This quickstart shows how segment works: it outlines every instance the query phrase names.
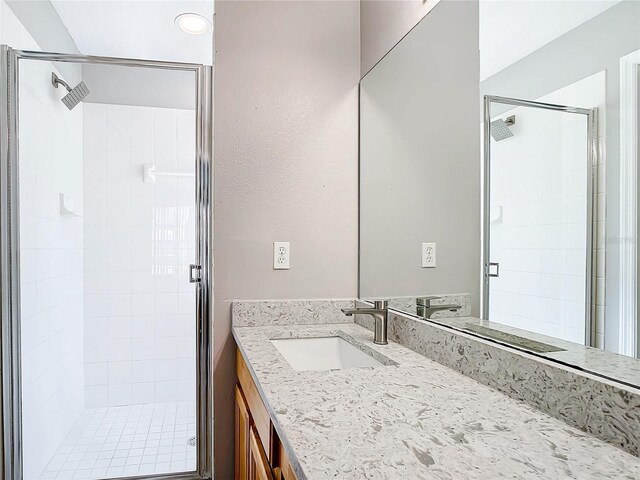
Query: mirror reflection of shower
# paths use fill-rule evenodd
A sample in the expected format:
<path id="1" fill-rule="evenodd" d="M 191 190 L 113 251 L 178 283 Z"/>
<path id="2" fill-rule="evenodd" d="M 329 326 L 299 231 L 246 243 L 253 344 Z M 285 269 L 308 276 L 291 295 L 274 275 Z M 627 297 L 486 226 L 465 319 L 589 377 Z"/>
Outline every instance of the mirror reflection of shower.
<path id="1" fill-rule="evenodd" d="M 52 72 L 52 84 L 57 89 L 59 84 L 65 87 L 68 93 L 61 100 L 70 111 L 79 104 L 90 92 L 84 81 L 82 81 L 72 89 L 67 83 Z"/>
<path id="2" fill-rule="evenodd" d="M 495 120 L 490 123 L 490 131 L 491 135 L 495 141 L 500 141 L 513 136 L 513 133 L 509 127 L 513 126 L 515 123 L 515 114 L 504 119 L 499 119 Z"/>

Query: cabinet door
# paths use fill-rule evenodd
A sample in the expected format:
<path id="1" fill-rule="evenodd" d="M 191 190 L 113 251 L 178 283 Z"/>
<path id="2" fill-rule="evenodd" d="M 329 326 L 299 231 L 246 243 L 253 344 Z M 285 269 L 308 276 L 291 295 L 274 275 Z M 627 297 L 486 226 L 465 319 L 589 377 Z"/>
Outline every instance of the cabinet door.
<path id="1" fill-rule="evenodd" d="M 275 460 L 272 464 L 274 465 L 274 475 L 277 480 L 296 480 L 296 478 L 283 445 L 274 429 L 272 436 L 274 439 L 273 446 L 274 444 L 274 452 Z"/>
<path id="2" fill-rule="evenodd" d="M 274 479 L 269 462 L 262 445 L 259 440 L 256 428 L 253 425 L 250 430 L 250 476 L 251 480 L 274 480 Z"/>
<path id="3" fill-rule="evenodd" d="M 236 385 L 235 392 L 235 480 L 250 480 L 249 473 L 250 443 L 249 443 L 251 424 L 251 418 L 243 395 L 240 389 Z"/>

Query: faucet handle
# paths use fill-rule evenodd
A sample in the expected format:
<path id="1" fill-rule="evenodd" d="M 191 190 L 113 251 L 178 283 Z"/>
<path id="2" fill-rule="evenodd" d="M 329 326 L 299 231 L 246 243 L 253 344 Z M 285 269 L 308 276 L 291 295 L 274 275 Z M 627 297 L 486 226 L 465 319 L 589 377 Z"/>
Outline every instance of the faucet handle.
<path id="1" fill-rule="evenodd" d="M 424 297 L 420 297 L 416 298 L 416 305 L 418 306 L 431 307 L 431 301 L 434 300 L 438 300 L 442 298 L 441 296 L 426 296 Z"/>
<path id="2" fill-rule="evenodd" d="M 374 308 L 378 310 L 386 310 L 388 307 L 388 300 L 375 300 L 374 303 Z"/>

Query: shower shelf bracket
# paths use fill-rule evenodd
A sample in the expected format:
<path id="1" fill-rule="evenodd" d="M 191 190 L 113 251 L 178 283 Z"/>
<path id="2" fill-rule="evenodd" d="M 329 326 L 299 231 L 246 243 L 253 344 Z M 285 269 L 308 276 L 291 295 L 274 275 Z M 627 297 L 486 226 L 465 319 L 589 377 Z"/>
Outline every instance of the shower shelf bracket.
<path id="1" fill-rule="evenodd" d="M 490 223 L 493 224 L 498 224 L 502 223 L 503 210 L 503 206 L 491 206 L 490 209 Z"/>
<path id="2" fill-rule="evenodd" d="M 74 206 L 72 201 L 69 196 L 63 193 L 59 193 L 59 197 L 60 213 L 61 216 L 72 217 L 83 217 L 83 213 L 74 210 Z"/>
<path id="3" fill-rule="evenodd" d="M 156 171 L 155 165 L 151 164 L 143 164 L 143 181 L 148 182 L 155 183 L 156 177 L 162 176 L 171 177 L 196 177 L 193 173 L 184 172 Z"/>

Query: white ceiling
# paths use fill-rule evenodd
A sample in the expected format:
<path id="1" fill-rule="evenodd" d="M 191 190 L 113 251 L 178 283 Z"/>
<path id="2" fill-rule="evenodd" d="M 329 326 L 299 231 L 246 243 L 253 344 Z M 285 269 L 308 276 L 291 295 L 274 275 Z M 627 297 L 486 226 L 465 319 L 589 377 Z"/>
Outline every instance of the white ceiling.
<path id="1" fill-rule="evenodd" d="M 142 1 L 134 0 L 51 0 L 53 6 L 82 54 L 186 62 L 212 65 L 213 49 L 213 34 L 212 30 L 203 35 L 195 36 L 184 33 L 176 28 L 174 20 L 177 15 L 188 12 L 201 14 L 213 24 L 214 0 L 168 0 Z"/>
<path id="2" fill-rule="evenodd" d="M 618 3 L 620 0 L 603 1 L 599 0 L 586 1 L 558 0 L 480 0 L 480 79 L 484 80 L 514 63 Z"/>

